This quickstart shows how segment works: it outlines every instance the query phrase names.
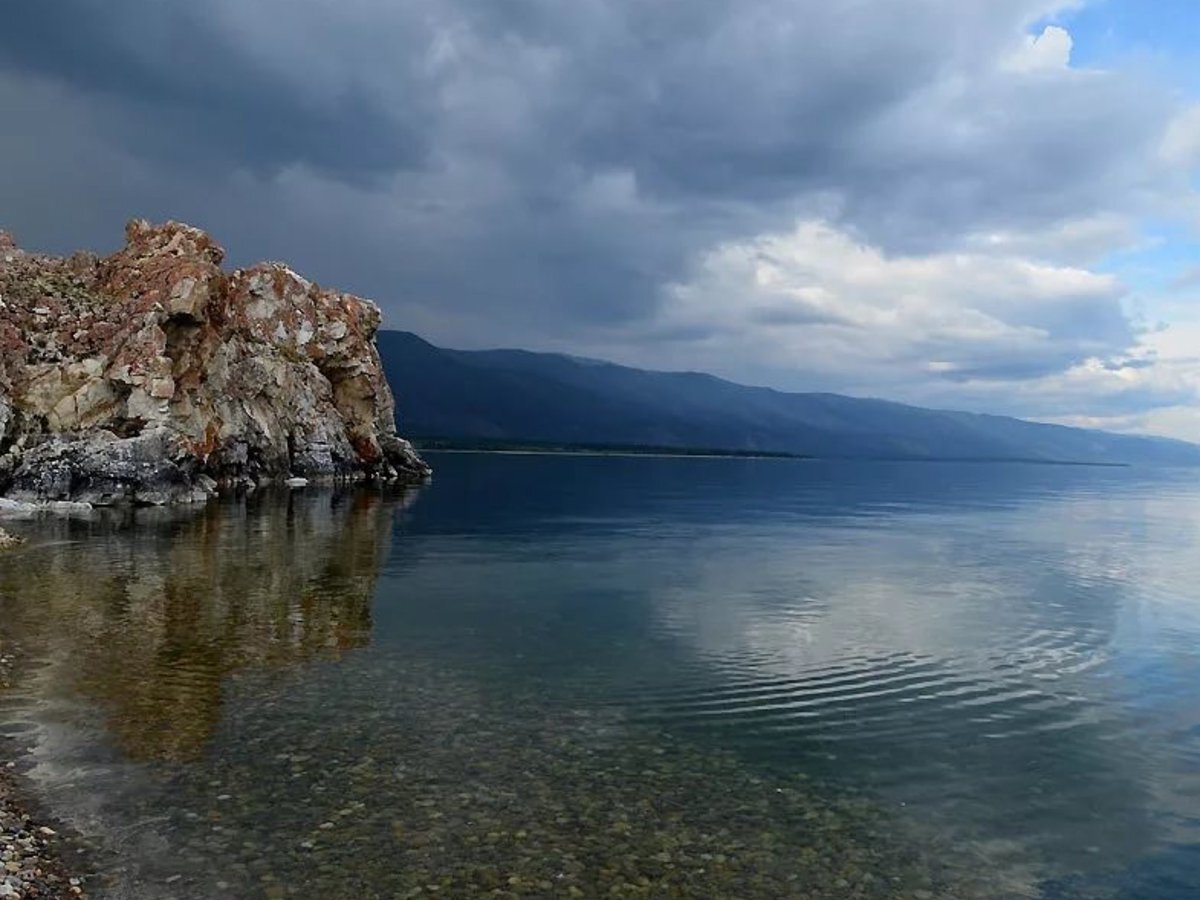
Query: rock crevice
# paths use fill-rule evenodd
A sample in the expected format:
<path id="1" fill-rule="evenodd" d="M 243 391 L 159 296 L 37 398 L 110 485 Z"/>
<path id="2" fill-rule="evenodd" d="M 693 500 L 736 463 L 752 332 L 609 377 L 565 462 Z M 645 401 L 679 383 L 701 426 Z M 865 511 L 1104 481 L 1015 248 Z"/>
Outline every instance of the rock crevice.
<path id="1" fill-rule="evenodd" d="M 313 284 L 281 263 L 265 263 L 227 273 L 221 267 L 225 251 L 202 230 L 173 221 L 159 226 L 135 219 L 127 226 L 125 248 L 104 259 L 84 252 L 61 258 L 22 252 L 7 233 L 0 232 L 0 495 L 27 501 L 160 504 L 209 497 L 219 485 L 297 477 L 414 481 L 428 476 L 429 468 L 395 431 L 394 401 L 373 342 L 382 317 L 370 301 Z"/>

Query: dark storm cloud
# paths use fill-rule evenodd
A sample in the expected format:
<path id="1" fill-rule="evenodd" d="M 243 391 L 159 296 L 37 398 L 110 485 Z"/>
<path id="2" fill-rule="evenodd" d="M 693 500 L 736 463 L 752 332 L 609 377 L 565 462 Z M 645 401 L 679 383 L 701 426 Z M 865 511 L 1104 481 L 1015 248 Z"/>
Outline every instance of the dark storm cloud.
<path id="1" fill-rule="evenodd" d="M 1171 111 L 1165 96 L 1108 73 L 1007 73 L 1001 65 L 1033 21 L 1056 6 L 1051 0 L 859 0 L 847 4 L 818 0 L 378 0 L 170 3 L 128 0 L 14 0 L 0 29 L 0 102 L 20 110 L 20 133 L 0 134 L 0 216 L 29 243 L 65 250 L 64 243 L 109 247 L 127 214 L 182 218 L 212 229 L 240 259 L 285 257 L 313 276 L 378 298 L 397 327 L 414 327 L 456 344 L 577 343 L 597 324 L 652 339 L 665 285 L 687 280 L 701 255 L 719 243 L 790 227 L 797 216 L 820 217 L 888 252 L 943 252 L 975 232 L 1038 229 L 1101 212 L 1123 213 L 1170 187 L 1147 157 Z M 1133 333 L 1115 304 L 1096 316 L 1086 305 L 1029 311 L 1029 326 L 1067 335 L 1070 351 L 981 365 L 980 371 L 1040 374 L 1078 357 L 1079 333 L 1109 356 L 1126 351 Z"/>
<path id="2" fill-rule="evenodd" d="M 50 3 L 18 2 L 7 5 L 0 34 L 0 66 L 12 73 L 39 76 L 61 82 L 108 108 L 107 135 L 133 152 L 158 155 L 168 162 L 203 168 L 212 163 L 237 164 L 260 170 L 265 175 L 290 164 L 302 163 L 352 181 L 412 165 L 424 158 L 429 121 L 418 96 L 404 111 L 385 107 L 371 86 L 347 82 L 324 96 L 267 65 L 252 47 L 239 46 L 209 13 L 207 4 L 99 2 L 95 0 L 56 0 Z M 305 60 L 299 57 L 293 74 L 302 74 Z M 322 53 L 316 44 L 308 52 Z"/>
<path id="3" fill-rule="evenodd" d="M 950 2 L 844 4 L 769 0 L 747 3 L 691 2 L 581 4 L 592 13 L 578 16 L 574 4 L 508 3 L 493 6 L 485 25 L 523 46 L 551 47 L 568 58 L 543 108 L 544 136 L 572 161 L 589 167 L 629 169 L 646 195 L 665 202 L 753 203 L 760 215 L 791 213 L 797 197 L 829 194 L 843 217 L 863 234 L 894 247 L 934 246 L 964 228 L 1028 227 L 1095 212 L 1111 204 L 1113 188 L 1123 195 L 1147 184 L 1145 150 L 1161 137 L 1167 99 L 1130 81 L 1096 72 L 1080 78 L 1000 76 L 995 71 L 998 53 L 1014 48 L 1021 25 L 1048 3 Z"/>

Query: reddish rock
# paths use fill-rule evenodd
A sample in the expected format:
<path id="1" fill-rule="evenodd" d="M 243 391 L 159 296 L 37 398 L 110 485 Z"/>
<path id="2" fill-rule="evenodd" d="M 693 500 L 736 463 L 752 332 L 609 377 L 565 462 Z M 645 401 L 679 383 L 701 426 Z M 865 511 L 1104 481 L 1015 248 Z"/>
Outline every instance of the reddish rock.
<path id="1" fill-rule="evenodd" d="M 227 273 L 220 267 L 225 251 L 203 231 L 174 221 L 158 226 L 136 219 L 126 229 L 126 247 L 104 260 L 83 252 L 66 259 L 23 253 L 0 231 L 0 492 L 24 499 L 159 503 L 200 497 L 211 483 L 304 476 L 414 480 L 428 476 L 429 469 L 394 429 L 394 403 L 373 342 L 381 316 L 376 305 L 348 294 L 320 288 L 281 264 L 269 263 Z"/>

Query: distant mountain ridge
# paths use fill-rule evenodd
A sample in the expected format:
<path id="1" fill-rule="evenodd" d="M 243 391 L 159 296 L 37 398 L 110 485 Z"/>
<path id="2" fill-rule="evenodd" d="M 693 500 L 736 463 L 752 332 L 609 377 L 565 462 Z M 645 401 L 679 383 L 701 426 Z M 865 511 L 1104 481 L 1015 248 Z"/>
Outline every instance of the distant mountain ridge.
<path id="1" fill-rule="evenodd" d="M 995 415 L 927 409 L 882 400 L 854 398 L 830 393 L 794 393 L 741 385 L 703 373 L 650 371 L 563 355 L 516 350 L 463 351 L 439 348 L 408 332 L 382 331 L 377 340 L 386 375 L 396 389 L 398 418 L 408 436 L 453 441 L 597 446 L 601 445 L 782 453 L 831 458 L 1003 460 L 1113 464 L 1200 465 L 1200 446 L 1165 438 L 1125 435 L 1031 422 Z"/>

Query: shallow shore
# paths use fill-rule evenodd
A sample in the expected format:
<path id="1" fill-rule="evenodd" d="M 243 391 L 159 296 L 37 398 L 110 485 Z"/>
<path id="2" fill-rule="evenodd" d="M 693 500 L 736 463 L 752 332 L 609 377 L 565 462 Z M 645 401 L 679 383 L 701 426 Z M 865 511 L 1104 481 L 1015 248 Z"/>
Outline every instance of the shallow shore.
<path id="1" fill-rule="evenodd" d="M 928 900 L 1029 896 L 981 888 L 959 849 L 910 824 L 872 797 L 810 777 L 799 766 L 754 764 L 717 742 L 630 716 L 595 692 L 591 665 L 564 691 L 561 672 L 492 688 L 512 662 L 472 650 L 473 635 L 453 634 L 465 657 L 367 644 L 387 622 L 372 616 L 398 513 L 416 494 L 387 500 L 365 491 L 337 504 L 332 495 L 304 490 L 257 497 L 251 502 L 139 511 L 136 531 L 98 509 L 94 517 L 44 516 L 13 526 L 30 539 L 0 574 L 0 650 L 14 661 L 6 711 L 67 688 L 81 706 L 103 710 L 103 720 L 81 721 L 77 745 L 42 744 L 37 759 L 57 765 L 22 774 L 29 730 L 0 741 L 0 765 L 14 760 L 16 837 L 45 837 L 25 855 L 56 881 L 14 897 L 106 896 L 211 900 L 215 897 L 553 897 L 697 897 Z M 65 721 L 58 709 L 10 716 L 18 728 Z M 119 762 L 89 752 L 100 734 L 118 751 Z M 154 775 L 125 782 L 115 774 L 145 767 Z M 45 807 L 77 826 L 78 836 L 41 812 Z M 637 683 L 673 662 L 655 657 Z"/>
<path id="2" fill-rule="evenodd" d="M 73 870 L 63 858 L 68 838 L 64 832 L 35 815 L 26 801 L 27 790 L 17 766 L 15 739 L 0 734 L 0 900 L 41 900 L 45 898 L 87 898 L 84 875 Z M 0 636 L 0 699 L 11 688 L 13 670 L 19 662 L 19 649 Z"/>

